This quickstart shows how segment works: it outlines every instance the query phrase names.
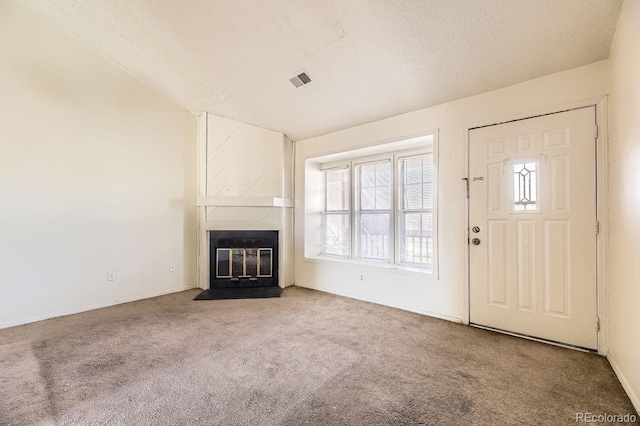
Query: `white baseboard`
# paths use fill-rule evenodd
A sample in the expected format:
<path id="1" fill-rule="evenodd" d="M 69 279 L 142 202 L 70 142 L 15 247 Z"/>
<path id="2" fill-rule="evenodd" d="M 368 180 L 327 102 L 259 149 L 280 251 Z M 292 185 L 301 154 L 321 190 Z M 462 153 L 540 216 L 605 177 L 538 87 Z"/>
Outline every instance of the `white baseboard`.
<path id="1" fill-rule="evenodd" d="M 302 284 L 296 283 L 295 286 L 324 292 L 368 302 L 416 313 L 445 320 L 458 323 L 462 323 L 462 319 L 447 315 L 420 309 L 399 304 L 391 303 L 373 298 L 366 297 L 351 293 L 333 289 L 321 287 L 310 286 Z"/>
<path id="2" fill-rule="evenodd" d="M 143 296 L 114 301 L 65 310 L 27 318 L 3 323 L 0 323 L 0 329 L 12 327 L 31 323 L 50 319 L 84 312 L 136 301 L 189 290 L 197 288 L 196 285 L 161 291 L 148 294 Z"/>
<path id="3" fill-rule="evenodd" d="M 610 353 L 608 353 L 607 358 L 612 368 L 630 399 L 637 413 L 640 415 L 640 400 L 632 388 L 616 362 Z"/>

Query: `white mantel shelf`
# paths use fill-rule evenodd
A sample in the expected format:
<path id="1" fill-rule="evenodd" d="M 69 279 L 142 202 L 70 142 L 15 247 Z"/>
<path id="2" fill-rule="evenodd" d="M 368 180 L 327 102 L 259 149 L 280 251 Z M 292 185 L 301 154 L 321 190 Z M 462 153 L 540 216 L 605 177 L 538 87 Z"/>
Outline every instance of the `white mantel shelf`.
<path id="1" fill-rule="evenodd" d="M 294 204 L 294 200 L 289 198 L 269 197 L 201 197 L 197 199 L 197 207 L 218 207 L 222 206 L 229 207 L 272 207 L 293 208 Z"/>

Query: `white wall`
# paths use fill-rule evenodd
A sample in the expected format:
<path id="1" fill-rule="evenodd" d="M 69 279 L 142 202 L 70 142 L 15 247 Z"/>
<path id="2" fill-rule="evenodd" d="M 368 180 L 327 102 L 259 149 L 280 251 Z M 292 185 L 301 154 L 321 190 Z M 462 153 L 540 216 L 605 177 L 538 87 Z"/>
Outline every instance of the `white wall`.
<path id="1" fill-rule="evenodd" d="M 0 0 L 0 327 L 7 326 L 194 287 L 196 282 L 195 175 L 196 155 L 196 117 L 171 102 L 29 12 L 5 0 Z M 106 282 L 109 270 L 116 271 L 116 282 Z M 170 263 L 176 264 L 177 272 L 169 272 Z"/>
<path id="2" fill-rule="evenodd" d="M 610 132 L 609 197 L 608 304 L 609 326 L 609 359 L 635 405 L 640 412 L 640 269 L 637 264 L 640 250 L 640 118 L 640 1 L 626 0 L 623 6 L 610 56 L 611 82 L 609 125 Z"/>
<path id="3" fill-rule="evenodd" d="M 561 110 L 566 107 L 589 103 L 594 104 L 608 93 L 608 62 L 602 61 L 597 63 L 494 91 L 322 136 L 296 142 L 295 196 L 295 285 L 346 295 L 458 321 L 464 320 L 466 299 L 466 226 L 464 184 L 462 179 L 466 174 L 467 129 L 476 125 L 493 123 L 505 120 Z M 439 149 L 439 224 L 439 279 L 431 275 L 327 260 L 308 259 L 304 257 L 305 201 L 304 160 L 308 158 L 422 134 L 438 129 Z M 360 274 L 365 274 L 365 283 L 359 281 Z"/>

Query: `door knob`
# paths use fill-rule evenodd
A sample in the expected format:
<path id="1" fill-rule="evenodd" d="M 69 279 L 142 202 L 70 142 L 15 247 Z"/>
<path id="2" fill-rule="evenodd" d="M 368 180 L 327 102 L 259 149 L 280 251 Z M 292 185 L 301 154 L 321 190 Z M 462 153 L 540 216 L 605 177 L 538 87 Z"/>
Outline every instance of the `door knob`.
<path id="1" fill-rule="evenodd" d="M 473 238 L 472 241 L 473 244 L 475 245 L 479 245 L 481 241 L 479 241 L 481 240 L 477 238 Z"/>

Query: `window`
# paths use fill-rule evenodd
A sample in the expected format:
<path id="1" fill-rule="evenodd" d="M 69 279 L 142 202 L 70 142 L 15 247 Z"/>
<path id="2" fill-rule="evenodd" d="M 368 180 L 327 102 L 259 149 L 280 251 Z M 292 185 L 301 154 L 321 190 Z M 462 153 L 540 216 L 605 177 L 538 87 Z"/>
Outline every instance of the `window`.
<path id="1" fill-rule="evenodd" d="M 322 173 L 324 206 L 322 210 L 323 236 L 322 253 L 326 254 L 367 261 L 403 264 L 431 268 L 435 265 L 435 174 L 433 149 L 423 149 L 355 158 L 320 166 Z"/>
<path id="2" fill-rule="evenodd" d="M 405 262 L 423 264 L 433 264 L 433 154 L 428 154 L 400 158 L 400 173 L 401 199 L 399 203 L 400 243 L 400 250 L 401 260 Z"/>
<path id="3" fill-rule="evenodd" d="M 527 162 L 525 163 L 518 163 L 513 165 L 513 193 L 513 207 L 514 211 L 537 211 L 537 181 L 536 162 Z"/>
<path id="4" fill-rule="evenodd" d="M 392 197 L 391 184 L 391 162 L 387 160 L 382 162 L 359 164 L 355 166 L 357 181 L 356 225 L 357 229 L 356 239 L 357 243 L 357 257 L 367 259 L 389 259 L 390 251 L 391 201 Z"/>
<path id="5" fill-rule="evenodd" d="M 349 167 L 345 166 L 340 168 L 327 170 L 324 173 L 324 194 L 325 196 L 323 220 L 324 224 L 324 253 L 344 256 L 348 256 L 350 249 L 350 219 L 349 208 L 350 202 Z"/>

